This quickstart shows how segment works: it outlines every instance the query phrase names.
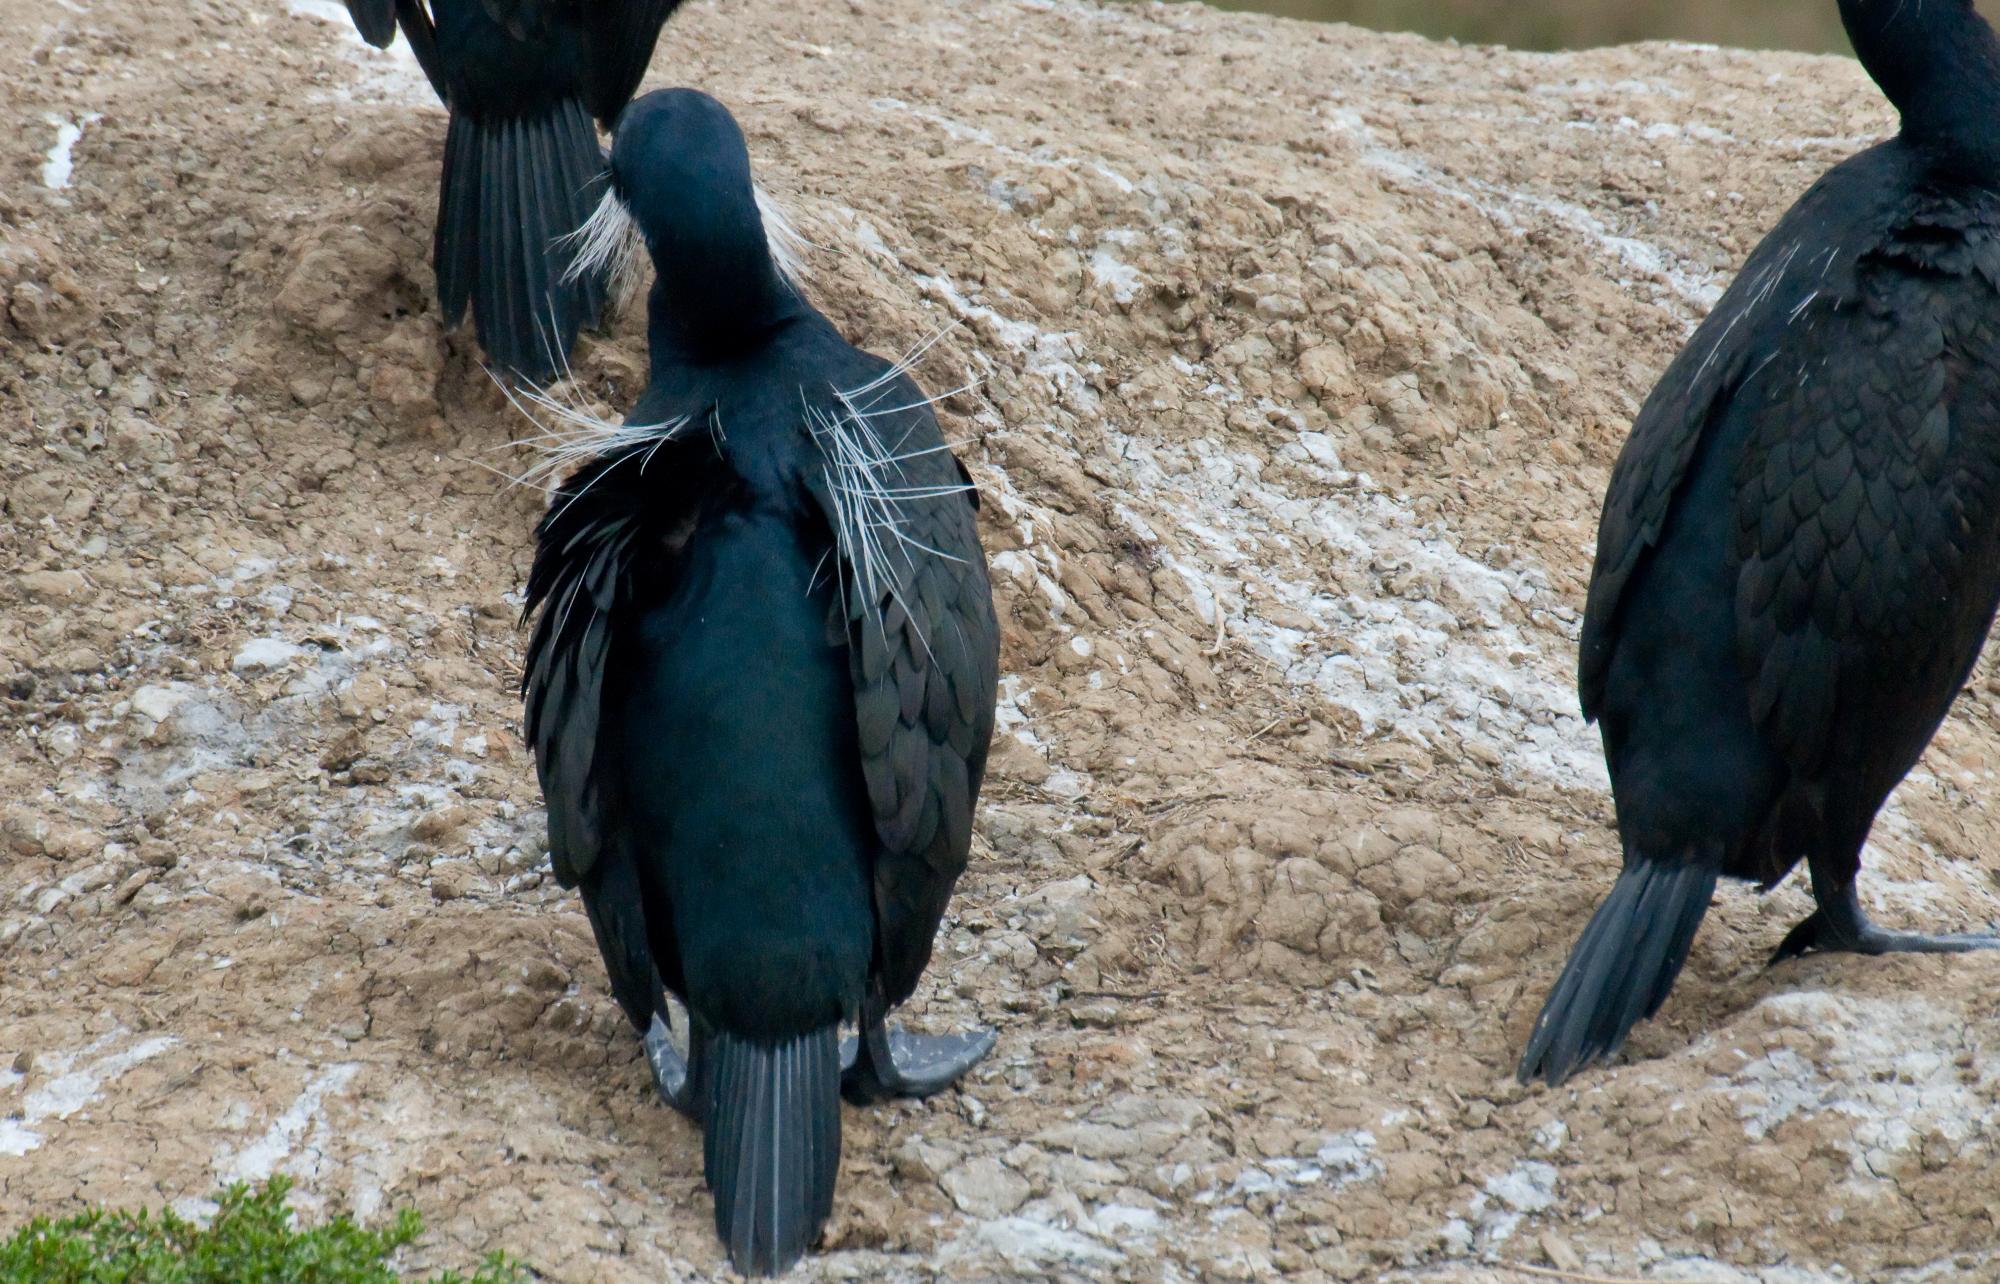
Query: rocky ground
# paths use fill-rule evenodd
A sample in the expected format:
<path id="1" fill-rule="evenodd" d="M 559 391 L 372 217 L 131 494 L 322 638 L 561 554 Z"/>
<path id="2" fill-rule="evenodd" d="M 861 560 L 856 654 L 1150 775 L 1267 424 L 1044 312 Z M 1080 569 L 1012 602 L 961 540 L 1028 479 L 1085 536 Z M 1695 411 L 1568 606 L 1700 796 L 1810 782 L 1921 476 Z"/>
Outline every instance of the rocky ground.
<path id="1" fill-rule="evenodd" d="M 740 113 L 762 174 L 817 245 L 811 294 L 859 342 L 888 353 L 950 328 L 919 365 L 948 426 L 981 485 L 1006 641 L 1001 732 L 972 860 L 913 1020 L 999 1027 L 999 1051 L 955 1094 L 849 1114 L 839 1210 L 807 1278 L 1523 1279 L 1517 1269 L 1680 1280 L 1946 1279 L 1999 1273 L 2000 958 L 1762 961 L 1809 898 L 1725 889 L 1673 999 L 1618 1066 L 1530 1092 L 1509 1071 L 1536 1006 L 1617 860 L 1601 763 L 1568 681 L 1599 494 L 1637 402 L 1760 233 L 1817 172 L 1894 124 L 1851 62 L 1658 45 L 1551 58 L 1174 7 L 1045 0 L 692 1 L 663 40 L 653 79 L 707 87 Z M 0 646 L 0 1225 L 98 1202 L 193 1201 L 227 1179 L 293 1173 L 309 1206 L 421 1207 L 431 1228 L 413 1265 L 460 1265 L 505 1247 L 562 1281 L 693 1279 L 721 1274 L 693 1129 L 655 1102 L 574 900 L 547 877 L 537 790 L 519 739 L 517 607 L 540 493 L 510 483 L 528 426 L 436 319 L 426 258 L 443 117 L 405 58 L 360 47 L 333 3 L 0 0 Z M 1990 794 L 2000 753 L 2000 684 L 1984 671 L 1877 829 L 1867 893 L 1889 923 L 1966 926 L 2000 919 Z M 579 353 L 577 395 L 610 411 L 630 404 L 645 371 L 636 317 Z"/>

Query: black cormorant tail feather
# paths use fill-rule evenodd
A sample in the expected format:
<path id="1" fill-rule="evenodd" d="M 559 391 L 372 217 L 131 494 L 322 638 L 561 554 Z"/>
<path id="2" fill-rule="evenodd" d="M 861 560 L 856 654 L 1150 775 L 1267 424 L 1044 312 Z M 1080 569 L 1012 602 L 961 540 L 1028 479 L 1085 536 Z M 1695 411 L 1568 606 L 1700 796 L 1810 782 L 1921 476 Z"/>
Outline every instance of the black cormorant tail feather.
<path id="1" fill-rule="evenodd" d="M 1720 867 L 1720 854 L 1693 853 L 1671 864 L 1633 856 L 1579 938 L 1539 1015 L 1516 1073 L 1523 1084 L 1539 1078 L 1554 1086 L 1585 1064 L 1620 1050 L 1633 1024 L 1658 1012 L 1687 958 L 1693 938 L 1710 903 Z"/>
<path id="2" fill-rule="evenodd" d="M 488 119 L 453 111 L 447 133 L 434 247 L 440 305 L 446 327 L 457 325 L 471 303 L 481 346 L 496 365 L 534 382 L 545 382 L 562 369 L 580 329 L 598 324 L 607 288 L 600 273 L 564 280 L 575 249 L 569 237 L 588 220 L 601 196 L 604 162 L 591 118 L 581 103 L 570 99 L 543 115 Z"/>
<path id="3" fill-rule="evenodd" d="M 367 43 L 376 48 L 386 48 L 393 39 L 397 30 L 395 0 L 347 0 L 346 6 L 359 32 Z"/>
<path id="4" fill-rule="evenodd" d="M 799 1260 L 816 1239 L 832 1210 L 840 1147 L 840 1063 L 837 1026 L 829 1026 L 785 1042 L 765 1045 L 718 1032 L 709 1046 L 704 1071 L 706 1177 L 714 1198 L 717 1229 L 737 1270 L 753 1275 L 777 1275 Z"/>

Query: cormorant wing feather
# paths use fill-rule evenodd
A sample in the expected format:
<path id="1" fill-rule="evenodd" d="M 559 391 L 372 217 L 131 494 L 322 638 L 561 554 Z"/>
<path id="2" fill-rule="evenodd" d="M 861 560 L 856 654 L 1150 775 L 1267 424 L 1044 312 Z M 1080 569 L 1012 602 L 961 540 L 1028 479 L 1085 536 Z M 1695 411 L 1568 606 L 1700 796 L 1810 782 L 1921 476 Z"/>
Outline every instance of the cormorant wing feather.
<path id="1" fill-rule="evenodd" d="M 836 539 L 839 619 L 830 622 L 848 641 L 863 773 L 881 845 L 873 877 L 878 929 L 878 978 L 890 1005 L 908 998 L 928 961 L 938 924 L 968 858 L 973 813 L 992 734 L 998 665 L 998 632 L 985 558 L 978 539 L 970 478 L 947 447 L 926 401 L 906 376 L 880 382 L 873 403 L 842 402 L 827 413 L 844 416 L 883 445 L 873 483 L 888 505 L 877 505 L 872 521 L 893 523 L 872 576 L 847 539 Z M 831 461 L 808 485 L 831 530 L 858 520 L 852 505 L 860 479 Z"/>
<path id="2" fill-rule="evenodd" d="M 1887 714 L 1915 711 L 1924 739 L 1955 696 L 1976 656 L 2000 586 L 1995 523 L 2000 514 L 2000 224 L 1951 227 L 1918 218 L 1862 258 L 1858 299 L 1840 306 L 1818 301 L 1802 310 L 1762 373 L 1739 392 L 1727 413 L 1751 417 L 1736 480 L 1737 629 L 1756 722 L 1798 772 L 1815 775 L 1840 724 L 1876 721 L 1865 713 L 1883 689 L 1896 692 Z M 1900 739 L 1897 729 L 1873 724 L 1863 733 Z"/>
<path id="3" fill-rule="evenodd" d="M 367 43 L 377 48 L 386 48 L 393 40 L 396 30 L 395 0 L 346 0 L 346 6 L 357 29 Z"/>
<path id="4" fill-rule="evenodd" d="M 441 100 L 447 97 L 437 45 L 435 28 L 426 0 L 346 0 L 346 6 L 359 33 L 368 44 L 379 49 L 387 48 L 400 27 L 424 73 Z"/>
<path id="5" fill-rule="evenodd" d="M 682 0 L 603 0 L 584 6 L 588 46 L 592 53 L 585 88 L 585 105 L 608 130 L 614 126 L 621 112 L 637 91 L 650 65 L 660 32 Z"/>
<path id="6" fill-rule="evenodd" d="M 604 678 L 624 612 L 638 591 L 655 592 L 673 573 L 695 527 L 706 454 L 675 438 L 622 448 L 577 470 L 556 494 L 537 531 L 537 551 L 528 581 L 524 617 L 538 613 L 524 664 L 525 729 L 547 805 L 551 862 L 560 883 L 573 887 L 598 861 L 607 841 L 603 787 L 598 771 Z"/>
<path id="7" fill-rule="evenodd" d="M 487 14 L 517 40 L 535 40 L 555 24 L 582 27 L 586 51 L 581 88 L 585 105 L 608 129 L 636 92 L 650 63 L 660 30 L 682 0 L 481 0 Z"/>
<path id="8" fill-rule="evenodd" d="M 584 6 L 576 0 L 482 0 L 482 6 L 493 21 L 504 28 L 515 40 L 524 40 L 546 28 L 552 11 L 575 12 Z"/>
<path id="9" fill-rule="evenodd" d="M 1830 172 L 1800 199 L 1749 257 L 1738 276 L 1657 383 L 1640 410 L 1612 473 L 1600 519 L 1595 557 L 1580 640 L 1578 682 L 1583 714 L 1594 721 L 1601 707 L 1609 663 L 1616 644 L 1622 593 L 1650 550 L 1658 544 L 1698 448 L 1736 389 L 1762 358 L 1762 348 L 1784 324 L 1790 311 L 1818 290 L 1824 297 L 1851 294 L 1855 253 L 1841 248 L 1820 248 L 1823 224 L 1841 220 L 1834 208 L 1844 199 L 1840 176 L 1845 165 Z"/>

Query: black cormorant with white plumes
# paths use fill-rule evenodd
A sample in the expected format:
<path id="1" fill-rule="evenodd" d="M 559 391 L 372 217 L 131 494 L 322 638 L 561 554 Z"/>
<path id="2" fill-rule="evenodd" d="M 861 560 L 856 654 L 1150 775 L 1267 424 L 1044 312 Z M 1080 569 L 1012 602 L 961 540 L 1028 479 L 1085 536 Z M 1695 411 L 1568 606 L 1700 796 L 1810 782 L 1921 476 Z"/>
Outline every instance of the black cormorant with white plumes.
<path id="1" fill-rule="evenodd" d="M 1623 873 L 1582 933 L 1534 1026 L 1518 1075 L 1551 1083 L 1620 1048 L 1633 1024 L 1659 1009 L 1684 962 L 1719 876 L 1773 885 L 1804 857 L 1818 908 L 1785 938 L 1773 961 L 1811 951 L 1955 951 L 2000 946 L 1996 936 L 1935 936 L 1882 930 L 1867 919 L 1855 894 L 1861 852 L 1878 808 L 1918 759 L 1969 674 L 2000 599 L 2000 44 L 1968 0 L 1841 0 L 1841 13 L 1864 66 L 1902 115 L 1902 133 L 1845 161 L 1820 179 L 1770 233 L 1642 407 L 1608 486 L 1582 635 L 1579 680 L 1583 711 L 1601 725 L 1624 854 Z"/>
<path id="2" fill-rule="evenodd" d="M 637 90 L 665 21 L 681 0 L 347 0 L 347 7 L 364 40 L 386 48 L 399 28 L 449 113 L 433 251 L 439 300 L 447 329 L 459 324 L 470 301 L 480 345 L 494 363 L 538 383 L 561 371 L 580 329 L 597 324 L 606 302 L 606 283 L 596 274 L 568 274 L 575 250 L 565 241 L 592 213 L 602 192 L 603 157 L 592 118 L 610 127 Z"/>
<path id="3" fill-rule="evenodd" d="M 839 1154 L 839 1100 L 927 1094 L 949 1085 L 991 1047 L 992 1035 L 925 1037 L 887 1029 L 885 1013 L 913 993 L 966 854 L 994 716 L 998 635 L 970 483 L 905 369 L 854 349 L 776 270 L 752 189 L 746 145 L 729 112 L 708 96 L 684 90 L 651 93 L 630 106 L 613 140 L 611 192 L 591 229 L 591 256 L 611 245 L 623 217 L 636 223 L 657 273 L 649 298 L 650 384 L 622 428 L 570 414 L 549 466 L 587 460 L 559 489 L 539 529 L 527 609 L 539 612 L 525 671 L 526 724 L 548 806 L 551 855 L 558 878 L 581 889 L 618 1001 L 641 1031 L 663 1097 L 701 1122 L 718 1230 L 740 1270 L 780 1272 L 808 1249 L 830 1212 Z M 673 1050 L 661 986 L 689 1009 L 688 1053 Z M 837 1032 L 843 1019 L 859 1021 L 860 1037 L 844 1054 Z"/>

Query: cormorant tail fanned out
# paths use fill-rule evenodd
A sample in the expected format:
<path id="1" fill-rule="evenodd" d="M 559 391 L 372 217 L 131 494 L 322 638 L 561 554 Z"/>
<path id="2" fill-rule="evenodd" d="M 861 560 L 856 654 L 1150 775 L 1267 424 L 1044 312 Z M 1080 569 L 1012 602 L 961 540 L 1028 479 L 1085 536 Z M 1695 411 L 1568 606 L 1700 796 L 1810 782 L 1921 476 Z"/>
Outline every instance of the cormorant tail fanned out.
<path id="1" fill-rule="evenodd" d="M 720 1033 L 706 1046 L 704 1155 L 708 1181 L 714 1197 L 716 1229 L 734 1264 L 747 1274 L 779 1275 L 804 1255 L 831 1214 L 840 1155 L 840 1064 L 838 1028 L 831 1026 L 768 1046 Z"/>
<path id="2" fill-rule="evenodd" d="M 470 302 L 480 345 L 495 364 L 533 382 L 544 382 L 559 372 L 581 329 L 597 325 L 606 302 L 606 280 L 601 273 L 571 273 L 571 239 L 595 209 L 603 186 L 601 154 L 592 121 L 579 102 L 569 99 L 543 115 L 486 119 L 454 112 L 448 126 L 433 254 L 440 306 L 447 329 L 460 324 Z"/>
<path id="3" fill-rule="evenodd" d="M 1558 1084 L 1578 1068 L 1621 1047 L 1633 1025 L 1658 1012 L 1684 964 L 1715 887 L 1719 862 L 1702 855 L 1673 865 L 1641 858 L 1629 862 L 1577 941 L 1536 1022 L 1516 1073 L 1523 1082 L 1539 1079 Z"/>
<path id="4" fill-rule="evenodd" d="M 585 6 L 556 0 L 469 0 L 435 7 L 420 0 L 347 0 L 350 14 L 364 40 L 385 47 L 399 29 L 449 112 L 433 248 L 440 309 L 446 328 L 460 324 L 470 306 L 481 348 L 497 367 L 530 382 L 545 382 L 563 371 L 580 330 L 598 325 L 606 310 L 606 282 L 600 272 L 573 272 L 573 236 L 589 217 L 603 188 L 604 160 L 593 121 L 614 125 L 643 77 L 662 27 L 680 0 L 597 0 Z"/>

